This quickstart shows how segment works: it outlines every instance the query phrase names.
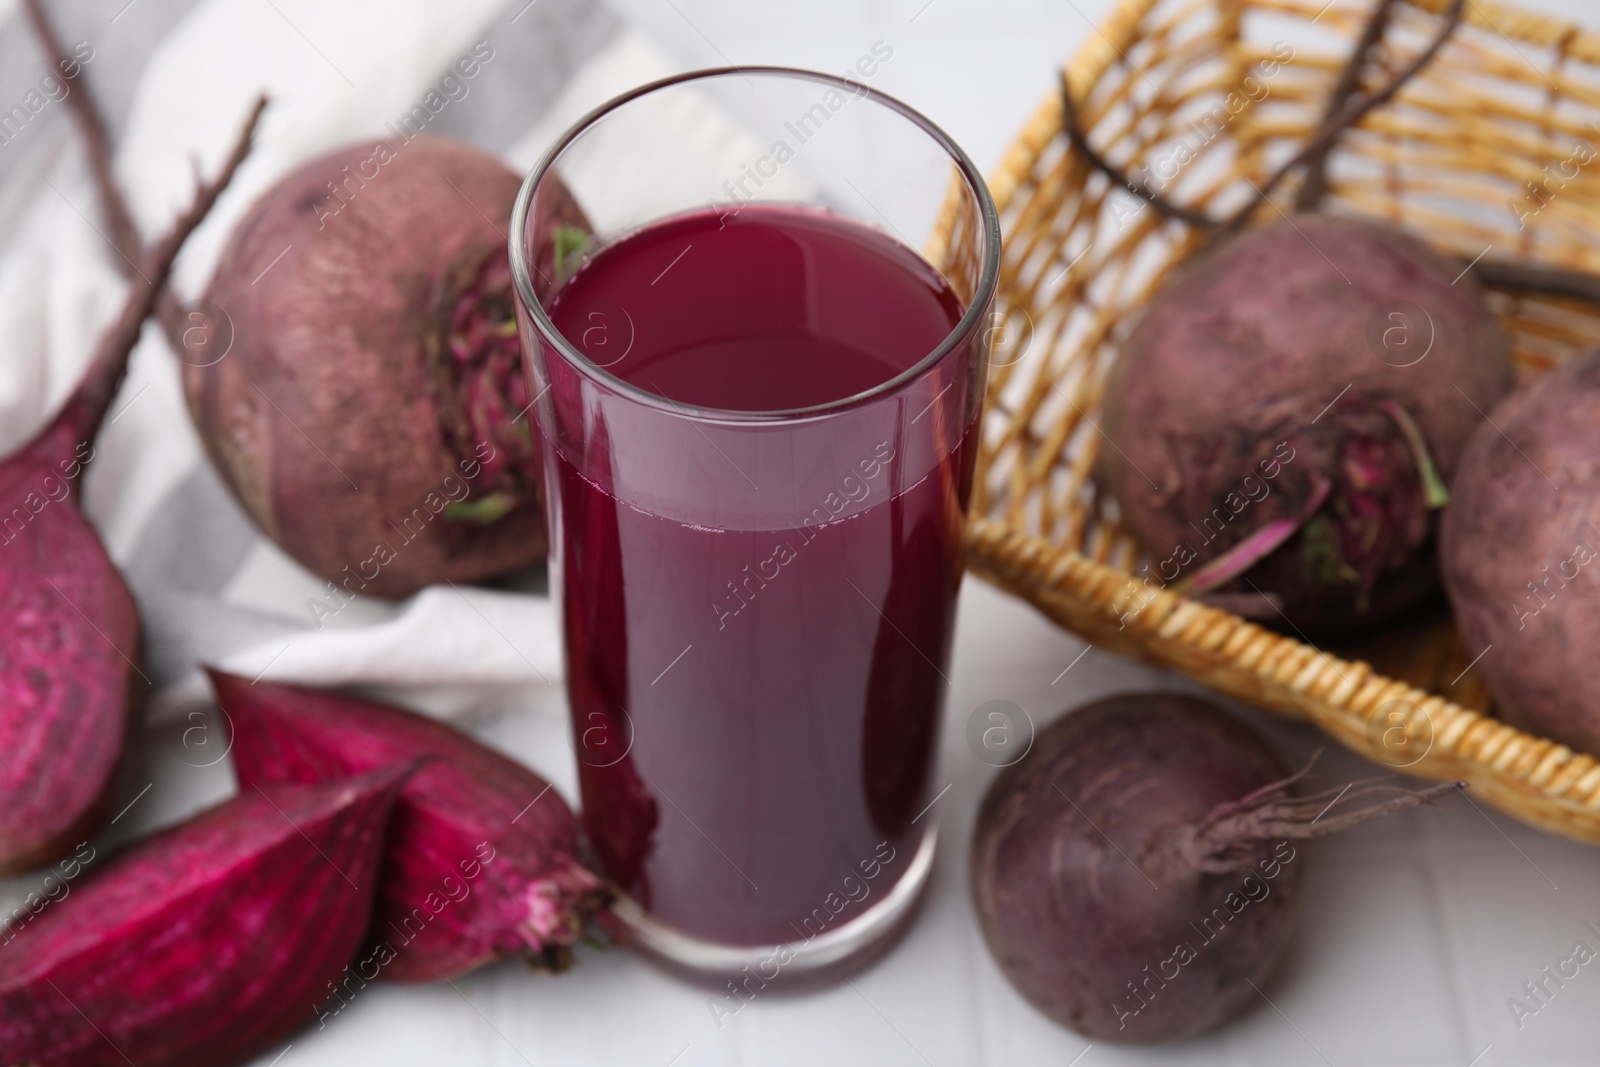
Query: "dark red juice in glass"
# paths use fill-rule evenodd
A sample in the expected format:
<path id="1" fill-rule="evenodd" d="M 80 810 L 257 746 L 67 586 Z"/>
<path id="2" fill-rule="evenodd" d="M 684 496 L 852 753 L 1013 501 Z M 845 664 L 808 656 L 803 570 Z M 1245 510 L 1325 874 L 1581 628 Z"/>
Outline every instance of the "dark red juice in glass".
<path id="1" fill-rule="evenodd" d="M 847 924 L 885 896 L 911 863 L 927 827 L 930 782 L 960 570 L 960 521 L 971 479 L 973 425 L 952 426 L 931 392 L 906 405 L 866 409 L 820 460 L 786 453 L 778 438 L 741 451 L 718 445 L 711 426 L 675 444 L 576 404 L 577 393 L 552 380 L 563 423 L 586 425 L 582 457 L 547 446 L 570 690 L 586 831 L 608 874 L 654 919 L 692 937 L 734 946 L 807 941 Z M 691 213 L 653 224 L 600 249 L 557 291 L 548 312 L 559 332 L 612 376 L 691 411 L 772 412 L 830 404 L 878 387 L 918 364 L 950 336 L 964 309 L 940 274 L 898 241 L 859 223 L 814 208 L 748 205 L 738 212 Z M 615 489 L 621 435 L 632 452 L 674 471 L 673 448 L 704 474 L 693 520 Z M 752 502 L 787 500 L 780 519 Z"/>

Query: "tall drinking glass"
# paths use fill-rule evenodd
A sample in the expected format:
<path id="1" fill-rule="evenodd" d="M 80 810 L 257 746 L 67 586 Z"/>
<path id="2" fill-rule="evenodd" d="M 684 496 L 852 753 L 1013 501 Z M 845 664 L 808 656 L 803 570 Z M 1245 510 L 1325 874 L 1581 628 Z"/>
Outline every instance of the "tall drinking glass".
<path id="1" fill-rule="evenodd" d="M 779 67 L 689 73 L 641 87 L 590 113 L 557 140 L 522 186 L 512 223 L 511 258 L 543 452 L 554 594 L 560 606 L 584 827 L 597 858 L 621 895 L 616 911 L 641 949 L 678 969 L 709 977 L 839 973 L 883 949 L 909 917 L 932 866 L 938 786 L 932 776 L 944 696 L 999 254 L 996 210 L 970 160 L 939 128 L 905 105 L 854 80 Z M 924 259 L 909 244 L 937 230 L 951 235 Z"/>

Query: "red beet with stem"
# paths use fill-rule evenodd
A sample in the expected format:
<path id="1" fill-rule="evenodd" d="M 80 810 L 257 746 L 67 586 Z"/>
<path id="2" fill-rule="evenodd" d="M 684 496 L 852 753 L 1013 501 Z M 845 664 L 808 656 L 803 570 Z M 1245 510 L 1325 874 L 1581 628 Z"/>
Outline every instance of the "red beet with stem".
<path id="1" fill-rule="evenodd" d="M 200 223 L 245 156 L 264 100 L 252 115 L 235 150 L 216 180 L 199 187 L 193 204 L 144 258 L 119 315 L 102 337 L 86 374 L 59 413 L 17 453 L 0 463 L 0 874 L 43 864 L 72 849 L 101 819 L 126 729 L 132 694 L 138 682 L 139 623 L 132 595 L 79 509 L 80 475 L 94 453 L 92 442 L 124 377 L 128 357 L 187 236 Z"/>
<path id="2" fill-rule="evenodd" d="M 576 861 L 578 845 L 575 819 L 563 799 L 538 775 L 451 727 L 404 710 L 287 685 L 250 681 L 214 670 L 210 673 L 220 707 L 233 725 L 232 757 L 242 788 L 270 783 L 327 781 L 407 758 L 434 758 L 404 788 L 392 823 L 371 937 L 397 954 L 383 976 L 396 981 L 426 981 L 454 977 L 503 956 L 518 955 L 546 969 L 563 968 L 586 920 L 605 902 L 599 880 Z"/>
<path id="3" fill-rule="evenodd" d="M 1315 797 L 1295 797 L 1282 761 L 1260 736 L 1210 703 L 1169 693 L 1110 697 L 1067 714 L 1040 733 L 1028 755 L 995 778 L 980 807 L 970 859 L 972 888 L 983 934 L 1000 968 L 1023 996 L 1055 1020 L 1097 1041 L 1148 1043 L 1200 1035 L 1234 1016 L 1252 1001 L 1287 948 L 1304 865 L 1294 842 L 1325 835 L 1410 807 L 1457 788 L 1447 784 L 1417 793 L 1378 786 L 1332 790 Z"/>
<path id="4" fill-rule="evenodd" d="M 1101 479 L 1120 504 L 1123 520 L 1152 557 L 1150 577 L 1199 595 L 1208 594 L 1260 621 L 1309 634 L 1342 632 L 1390 618 L 1437 592 L 1434 523 L 1470 433 L 1511 385 L 1510 350 L 1471 280 L 1412 238 L 1378 224 L 1327 215 L 1303 215 L 1229 239 L 1186 268 L 1154 298 L 1123 347 L 1107 385 L 1102 426 L 1111 446 L 1100 451 Z"/>

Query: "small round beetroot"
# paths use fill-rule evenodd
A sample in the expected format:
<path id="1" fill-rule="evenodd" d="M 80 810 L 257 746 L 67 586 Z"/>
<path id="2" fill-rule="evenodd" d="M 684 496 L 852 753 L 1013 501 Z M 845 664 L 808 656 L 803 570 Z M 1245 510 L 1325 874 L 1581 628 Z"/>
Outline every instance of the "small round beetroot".
<path id="1" fill-rule="evenodd" d="M 1130 529 L 1151 557 L 1151 576 L 1267 623 L 1313 633 L 1336 633 L 1390 618 L 1437 592 L 1433 521 L 1472 429 L 1511 385 L 1509 349 L 1471 280 L 1416 240 L 1374 222 L 1317 214 L 1289 218 L 1236 237 L 1190 263 L 1156 296 L 1130 335 L 1111 372 L 1105 397 L 1100 473 Z"/>
<path id="2" fill-rule="evenodd" d="M 1441 559 L 1447 588 L 1462 635 L 1490 689 L 1501 717 L 1514 724 L 1592 754 L 1600 754 L 1600 679 L 1593 670 L 1593 658 L 1600 645 L 1600 471 L 1600 352 L 1573 359 L 1506 400 L 1474 434 L 1463 458 L 1441 530 Z"/>
<path id="3" fill-rule="evenodd" d="M 505 231 L 520 179 L 499 161 L 466 145 L 420 136 L 412 140 L 353 144 L 305 165 L 267 192 L 235 229 L 206 295 L 220 330 L 232 336 L 225 354 L 187 361 L 182 374 L 192 416 L 209 453 L 236 497 L 268 536 L 304 566 L 347 591 L 397 598 L 432 582 L 482 579 L 542 560 L 544 553 L 539 452 L 526 409 L 530 403 L 515 326 Z"/>
<path id="4" fill-rule="evenodd" d="M 971 854 L 971 882 L 981 929 L 1000 968 L 1018 991 L 1042 1012 L 1095 1041 L 1150 1043 L 1199 1035 L 1233 1017 L 1253 999 L 1288 946 L 1303 864 L 1293 841 L 1331 833 L 1415 805 L 1456 787 L 1452 784 L 1416 793 L 1373 785 L 1295 799 L 1282 762 L 1260 736 L 1212 704 L 1182 695 L 1146 694 L 1109 697 L 1060 718 L 1040 734 L 1028 755 L 995 778 L 980 807 Z M 1334 814 L 1334 804 L 1371 801 Z"/>

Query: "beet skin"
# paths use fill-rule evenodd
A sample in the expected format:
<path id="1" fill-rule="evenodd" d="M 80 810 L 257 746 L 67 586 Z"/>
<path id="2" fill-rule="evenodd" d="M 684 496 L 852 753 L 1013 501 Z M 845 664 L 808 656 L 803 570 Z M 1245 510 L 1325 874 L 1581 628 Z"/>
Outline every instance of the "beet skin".
<path id="1" fill-rule="evenodd" d="M 232 235 L 206 296 L 233 338 L 226 354 L 204 366 L 185 364 L 184 386 L 195 425 L 226 483 L 264 532 L 296 560 L 346 593 L 400 597 L 432 582 L 479 580 L 543 560 L 545 548 L 539 483 L 540 463 L 515 327 L 505 229 L 521 179 L 497 160 L 467 146 L 429 137 L 349 146 L 303 166 L 261 197 Z"/>
<path id="2" fill-rule="evenodd" d="M 1251 1003 L 1288 946 L 1302 869 L 1297 844 L 1414 807 L 1461 787 L 1456 782 L 1414 791 L 1393 786 L 1353 783 L 1311 796 L 1295 796 L 1291 787 L 1311 770 L 1286 778 L 1281 761 L 1261 737 L 1211 703 L 1180 695 L 1156 693 L 1105 698 L 1060 718 L 1040 734 L 1030 752 L 995 778 L 979 810 L 970 859 L 971 883 L 980 924 L 994 958 L 1015 988 L 1046 1015 L 1096 1041 L 1147 1043 L 1197 1036 L 1220 1025 Z"/>
<path id="3" fill-rule="evenodd" d="M 1471 279 L 1416 240 L 1373 222 L 1306 214 L 1249 231 L 1192 261 L 1156 296 L 1128 338 L 1110 374 L 1104 406 L 1100 477 L 1120 505 L 1123 520 L 1151 557 L 1150 579 L 1215 593 L 1217 602 L 1268 624 L 1311 634 L 1345 631 L 1391 617 L 1437 591 L 1433 525 L 1469 434 L 1512 383 L 1508 348 Z"/>
<path id="4" fill-rule="evenodd" d="M 1026 759 L 1000 773 L 983 800 L 971 857 L 973 889 L 982 929 L 1001 969 L 1027 1000 L 1057 1021 L 1094 1040 L 1142 1043 L 1194 1036 L 1216 1028 L 1257 996 L 1248 983 L 1263 984 L 1287 946 L 1301 866 L 1293 843 L 1257 842 L 1233 870 L 1221 874 L 1163 869 L 1152 860 L 1162 834 L 1199 823 L 1216 808 L 1287 776 L 1281 760 L 1256 734 L 1211 705 L 1183 696 L 1154 694 L 1111 698 L 1070 713 L 1042 732 Z"/>
<path id="5" fill-rule="evenodd" d="M 1441 556 L 1447 589 L 1465 642 L 1496 701 L 1497 713 L 1513 724 L 1591 754 L 1600 754 L 1600 678 L 1593 669 L 1600 643 L 1600 429 L 1600 350 L 1567 362 L 1506 400 L 1474 435 L 1463 458 L 1441 532 Z"/>

